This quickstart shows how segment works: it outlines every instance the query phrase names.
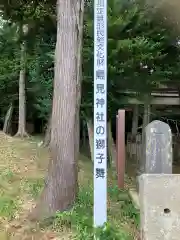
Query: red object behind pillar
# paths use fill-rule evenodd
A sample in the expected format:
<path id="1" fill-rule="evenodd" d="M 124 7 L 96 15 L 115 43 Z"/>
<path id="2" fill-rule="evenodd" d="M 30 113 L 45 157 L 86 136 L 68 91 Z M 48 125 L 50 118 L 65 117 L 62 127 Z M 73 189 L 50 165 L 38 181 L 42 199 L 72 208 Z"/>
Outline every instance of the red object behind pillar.
<path id="1" fill-rule="evenodd" d="M 116 157 L 117 155 L 117 161 L 116 165 L 117 169 L 118 187 L 121 189 L 125 188 L 124 187 L 125 165 L 125 110 L 120 110 L 119 109 L 118 114 L 116 117 L 116 146 L 117 152 Z"/>

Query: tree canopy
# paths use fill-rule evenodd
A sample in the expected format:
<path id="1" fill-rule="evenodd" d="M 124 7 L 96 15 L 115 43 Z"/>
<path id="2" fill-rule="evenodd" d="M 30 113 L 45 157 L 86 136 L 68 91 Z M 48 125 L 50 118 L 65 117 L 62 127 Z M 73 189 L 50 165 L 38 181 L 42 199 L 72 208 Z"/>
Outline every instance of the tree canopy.
<path id="1" fill-rule="evenodd" d="M 179 46 L 177 42 L 177 38 L 171 28 L 165 24 L 163 19 L 158 19 L 154 14 L 147 11 L 143 4 L 136 1 L 122 1 L 112 0 L 108 2 L 108 107 L 109 115 L 115 114 L 115 112 L 121 105 L 126 103 L 126 99 L 122 93 L 124 90 L 133 90 L 141 97 L 150 92 L 161 84 L 166 84 L 172 80 L 178 80 L 180 74 L 178 69 L 179 63 Z M 56 5 L 55 1 L 18 1 L 16 0 L 6 1 L 0 0 L 0 7 L 2 18 L 6 21 L 1 24 L 0 35 L 0 48 L 1 52 L 0 61 L 0 94 L 1 117 L 3 119 L 11 98 L 17 106 L 18 82 L 18 77 L 20 57 L 20 51 L 19 42 L 25 38 L 28 44 L 27 55 L 26 89 L 27 93 L 27 104 L 31 111 L 27 113 L 29 119 L 40 118 L 43 122 L 47 122 L 51 108 L 53 79 L 54 77 L 54 52 L 56 40 L 56 24 L 55 11 Z M 83 73 L 82 92 L 81 115 L 92 116 L 93 90 L 93 10 L 91 2 L 85 7 L 84 28 L 83 57 Z M 29 25 L 29 30 L 26 36 L 18 34 L 18 27 L 25 24 Z"/>

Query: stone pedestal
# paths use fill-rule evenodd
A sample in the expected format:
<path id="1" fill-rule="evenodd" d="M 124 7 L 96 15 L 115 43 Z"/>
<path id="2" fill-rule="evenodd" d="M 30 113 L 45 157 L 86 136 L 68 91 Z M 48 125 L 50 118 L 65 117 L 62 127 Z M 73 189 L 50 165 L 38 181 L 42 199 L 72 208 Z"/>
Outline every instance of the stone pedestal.
<path id="1" fill-rule="evenodd" d="M 144 174 L 139 177 L 139 190 L 141 222 L 141 240 L 180 240 L 180 174 Z"/>

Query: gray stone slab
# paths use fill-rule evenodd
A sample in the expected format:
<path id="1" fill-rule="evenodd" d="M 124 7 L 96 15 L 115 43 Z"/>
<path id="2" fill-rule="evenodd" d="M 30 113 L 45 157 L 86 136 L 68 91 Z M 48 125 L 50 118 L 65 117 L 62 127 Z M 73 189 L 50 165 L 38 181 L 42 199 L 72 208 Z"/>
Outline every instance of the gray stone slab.
<path id="1" fill-rule="evenodd" d="M 171 174 L 172 172 L 172 135 L 171 130 L 168 124 L 165 123 L 157 120 L 154 121 L 147 125 L 145 135 L 146 133 L 146 148 L 144 164 L 144 173 L 158 173 L 156 174 L 162 173 Z"/>
<path id="2" fill-rule="evenodd" d="M 144 174 L 139 177 L 139 199 L 140 203 L 141 233 L 141 240 L 180 240 L 180 192 L 179 188 L 180 184 L 180 174 Z"/>

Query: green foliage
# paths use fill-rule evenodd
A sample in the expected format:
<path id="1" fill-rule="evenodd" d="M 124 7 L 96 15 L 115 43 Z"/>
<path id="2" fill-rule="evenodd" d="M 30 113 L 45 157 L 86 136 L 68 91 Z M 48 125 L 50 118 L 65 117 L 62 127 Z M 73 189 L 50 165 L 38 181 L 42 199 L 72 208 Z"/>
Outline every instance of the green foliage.
<path id="1" fill-rule="evenodd" d="M 10 26 L 6 23 L 4 23 L 3 25 L 2 23 L 2 27 L 0 30 L 0 49 L 1 53 L 0 58 L 0 107 L 1 111 L 0 118 L 4 118 L 5 113 L 8 109 L 10 102 L 17 100 L 18 96 L 18 79 L 20 67 L 19 64 L 19 52 L 17 51 L 16 34 L 16 27 L 14 26 Z"/>
<path id="2" fill-rule="evenodd" d="M 1 196 L 0 199 L 0 215 L 1 217 L 5 217 L 9 219 L 10 221 L 13 218 L 16 211 L 18 207 L 18 204 L 16 199 L 13 199 L 9 197 L 5 196 Z"/>
<path id="3" fill-rule="evenodd" d="M 28 83 L 29 85 L 29 93 L 33 99 L 33 108 L 34 108 L 36 112 L 36 116 L 43 119 L 47 121 L 50 113 L 51 108 L 52 96 L 53 81 L 54 75 L 54 66 L 53 59 L 50 54 L 53 52 L 55 43 L 54 39 L 51 37 L 52 38 L 47 38 L 45 42 L 44 39 L 39 39 L 39 42 L 37 42 L 34 54 L 29 61 L 28 67 L 29 79 Z M 36 92 L 36 95 L 34 95 L 34 92 Z"/>
<path id="4" fill-rule="evenodd" d="M 127 101 L 122 93 L 125 90 L 132 90 L 137 92 L 138 96 L 142 97 L 161 84 L 166 84 L 174 79 L 179 79 L 180 74 L 179 69 L 179 46 L 176 39 L 177 38 L 169 27 L 164 24 L 163 17 L 158 17 L 145 8 L 142 1 L 121 0 L 109 0 L 108 3 L 108 102 L 108 113 L 109 117 L 113 116 L 123 100 Z M 0 117 L 3 118 L 11 101 L 15 102 L 15 109 L 17 114 L 18 86 L 18 82 L 20 66 L 20 41 L 26 40 L 27 44 L 27 59 L 26 80 L 27 108 L 32 110 L 27 112 L 27 118 L 30 120 L 37 117 L 47 123 L 51 110 L 53 89 L 54 67 L 54 53 L 56 38 L 55 9 L 56 5 L 55 1 L 7 1 L 0 0 L 0 8 L 4 19 L 9 20 L 0 24 L 2 26 L 0 29 L 0 48 L 1 52 L 0 61 Z M 93 93 L 93 5 L 92 0 L 85 3 L 84 30 L 83 57 L 83 75 L 82 90 L 81 115 L 92 116 Z M 27 35 L 20 34 L 19 27 L 25 24 L 29 25 L 29 31 Z"/>
<path id="5" fill-rule="evenodd" d="M 53 27 L 50 36 L 49 33 L 49 29 L 48 32 L 44 31 L 43 35 L 37 35 L 33 41 L 33 44 L 28 44 L 27 61 L 26 78 L 27 108 L 33 110 L 27 112 L 28 116 L 26 117 L 31 120 L 33 117 L 40 118 L 46 121 L 48 119 L 51 107 L 52 95 L 52 82 L 54 74 L 53 70 L 53 65 L 54 65 L 52 57 L 48 55 L 54 51 L 55 43 L 55 35 Z M 16 24 L 10 25 L 6 22 L 2 24 L 2 29 L 0 29 L 0 36 L 2 36 L 0 40 L 0 48 L 1 52 L 0 61 L 0 98 L 1 116 L 3 119 L 11 101 L 13 102 L 18 100 L 18 83 L 20 67 L 20 46 L 18 40 L 17 32 L 17 28 Z"/>
<path id="6" fill-rule="evenodd" d="M 135 208 L 131 200 L 125 200 L 122 205 L 121 207 L 124 218 L 125 217 L 129 219 L 131 219 L 131 221 L 137 226 L 135 227 L 140 227 L 140 215 L 139 211 Z"/>
<path id="7" fill-rule="evenodd" d="M 179 75 L 179 70 L 177 71 L 179 63 L 179 46 L 173 44 L 176 40 L 171 30 L 158 19 L 143 6 L 142 1 L 140 5 L 137 1 L 120 1 L 112 0 L 108 2 L 108 106 L 109 116 L 111 116 L 119 107 L 123 95 L 120 95 L 120 91 L 131 89 L 143 95 L 150 92 L 154 88 L 158 87 L 161 83 L 165 84 L 175 78 L 177 79 Z M 84 34 L 85 36 L 83 54 L 83 69 L 84 73 L 83 94 L 83 110 L 86 111 L 87 115 L 91 115 L 92 110 L 93 96 L 91 89 L 93 84 L 93 23 L 92 21 L 93 17 L 92 10 L 86 13 Z"/>
<path id="8" fill-rule="evenodd" d="M 112 200 L 113 198 L 115 202 L 116 201 L 121 201 L 121 212 L 123 219 L 129 220 L 138 227 L 139 227 L 140 221 L 140 215 L 139 211 L 135 208 L 129 196 L 128 190 L 126 189 L 119 190 L 118 186 L 116 184 L 116 186 L 109 188 L 108 187 L 108 192 Z"/>
<path id="9" fill-rule="evenodd" d="M 11 187 L 10 187 L 12 183 L 16 180 L 17 180 L 17 176 L 14 174 L 12 170 L 8 169 L 4 169 L 4 170 L 0 172 L 0 216 L 3 217 L 7 218 L 8 220 L 12 220 L 15 216 L 15 214 L 17 210 L 19 208 L 18 197 L 17 199 L 14 195 L 14 192 L 10 192 Z"/>
<path id="10" fill-rule="evenodd" d="M 1 15 L 2 15 L 4 19 L 8 20 L 14 23 L 25 23 L 31 25 L 31 28 L 37 26 L 39 27 L 40 23 L 44 23 L 44 20 L 48 21 L 50 19 L 54 18 L 55 14 L 56 5 L 56 1 L 55 0 L 49 1 L 46 0 L 36 1 L 13 0 L 9 1 L 4 0 L 0 0 L 0 5 Z"/>
<path id="11" fill-rule="evenodd" d="M 106 224 L 101 228 L 96 229 L 94 235 L 94 239 L 101 240 L 105 239 L 106 240 L 118 240 L 122 239 L 123 240 L 127 240 L 131 238 L 127 235 L 128 234 L 122 231 L 120 232 L 112 226 L 108 224 Z"/>
<path id="12" fill-rule="evenodd" d="M 11 181 L 13 181 L 15 177 L 13 171 L 9 169 L 5 169 L 0 175 L 0 179 L 2 180 L 6 180 L 7 182 L 11 183 Z"/>
<path id="13" fill-rule="evenodd" d="M 76 203 L 72 209 L 68 211 L 62 213 L 58 211 L 54 218 L 48 219 L 40 223 L 40 228 L 44 228 L 50 225 L 57 231 L 63 226 L 72 229 L 76 234 L 73 239 L 79 240 L 83 240 L 85 239 L 90 240 L 94 239 L 101 240 L 130 240 L 133 238 L 120 226 L 116 226 L 112 224 L 108 223 L 103 226 L 104 227 L 93 229 L 93 191 L 92 186 L 80 188 L 79 194 Z M 123 206 L 127 206 L 122 208 L 123 214 L 129 221 L 134 221 L 134 217 L 135 211 L 131 203 L 125 202 Z M 113 194 L 113 200 L 118 201 L 119 196 L 120 192 L 116 186 L 112 192 L 112 188 L 107 190 Z M 128 210 L 133 212 L 129 214 Z M 124 221 L 121 215 L 119 217 Z M 138 218 L 138 214 L 137 212 L 136 218 Z"/>
<path id="14" fill-rule="evenodd" d="M 128 192 L 125 188 L 125 191 L 124 189 L 120 190 L 116 184 L 114 187 L 108 188 L 108 192 L 112 200 L 113 199 L 117 200 L 117 199 L 121 200 L 127 198 Z"/>

